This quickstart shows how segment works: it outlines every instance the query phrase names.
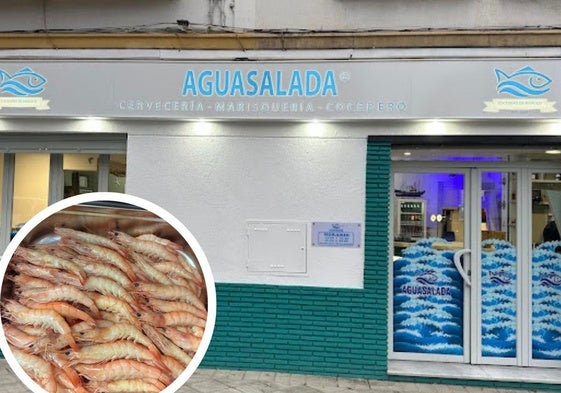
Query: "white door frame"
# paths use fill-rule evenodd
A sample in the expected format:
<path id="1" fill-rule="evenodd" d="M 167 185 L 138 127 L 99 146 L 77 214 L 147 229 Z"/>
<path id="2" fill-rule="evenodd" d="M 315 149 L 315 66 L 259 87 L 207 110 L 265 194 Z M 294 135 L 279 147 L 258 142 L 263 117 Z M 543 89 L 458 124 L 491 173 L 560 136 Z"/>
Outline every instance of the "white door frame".
<path id="1" fill-rule="evenodd" d="M 560 171 L 561 165 L 557 162 L 500 162 L 496 163 L 464 162 L 394 161 L 392 165 L 392 187 L 395 173 L 436 173 L 451 172 L 464 174 L 464 189 L 469 191 L 464 196 L 464 203 L 474 212 L 481 212 L 481 172 L 499 172 L 516 173 L 516 201 L 517 293 L 517 349 L 515 358 L 505 358 L 483 357 L 481 353 L 481 322 L 480 307 L 471 307 L 470 303 L 481 304 L 481 279 L 472 280 L 472 288 L 464 288 L 464 300 L 470 299 L 469 303 L 465 300 L 464 322 L 471 321 L 471 325 L 464 329 L 464 355 L 462 360 L 456 356 L 421 354 L 406 354 L 393 352 L 393 302 L 392 285 L 390 285 L 390 312 L 388 320 L 389 336 L 389 359 L 418 360 L 426 360 L 483 364 L 493 364 L 523 366 L 557 367 L 561 366 L 561 361 L 539 360 L 532 360 L 532 262 L 531 225 L 532 209 L 531 192 L 532 188 L 531 174 L 535 172 L 550 172 Z M 464 260 L 473 277 L 481 277 L 480 257 L 476 260 L 471 256 L 481 256 L 480 219 L 471 220 L 470 214 L 465 214 L 464 245 L 471 250 L 471 255 L 465 254 Z M 390 250 L 393 250 L 393 233 L 390 233 Z M 393 270 L 390 269 L 390 282 L 393 283 Z M 393 218 L 393 205 L 389 211 Z"/>

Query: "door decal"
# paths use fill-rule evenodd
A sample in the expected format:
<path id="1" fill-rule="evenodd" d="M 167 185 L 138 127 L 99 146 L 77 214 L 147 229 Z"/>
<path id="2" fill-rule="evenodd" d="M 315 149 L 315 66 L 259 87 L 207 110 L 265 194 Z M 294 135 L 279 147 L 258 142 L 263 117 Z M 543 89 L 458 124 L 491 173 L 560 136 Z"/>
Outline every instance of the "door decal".
<path id="1" fill-rule="evenodd" d="M 561 245 L 561 241 L 550 241 L 542 244 L 534 249 L 532 259 L 532 287 L 533 292 L 532 299 L 532 354 L 534 359 L 540 359 L 561 360 L 561 256 L 557 250 Z"/>
<path id="2" fill-rule="evenodd" d="M 441 251 L 433 248 L 433 243 L 448 243 L 443 239 L 437 238 L 421 239 L 402 252 L 402 257 L 396 260 L 393 265 L 394 281 L 393 343 L 395 352 L 459 355 L 463 355 L 463 280 L 454 265 L 453 259 L 454 251 Z"/>
<path id="3" fill-rule="evenodd" d="M 481 285 L 481 322 L 482 344 L 482 356 L 499 357 L 516 357 L 516 250 L 514 246 L 506 241 L 490 239 L 482 242 L 482 249 L 481 268 L 482 272 Z"/>

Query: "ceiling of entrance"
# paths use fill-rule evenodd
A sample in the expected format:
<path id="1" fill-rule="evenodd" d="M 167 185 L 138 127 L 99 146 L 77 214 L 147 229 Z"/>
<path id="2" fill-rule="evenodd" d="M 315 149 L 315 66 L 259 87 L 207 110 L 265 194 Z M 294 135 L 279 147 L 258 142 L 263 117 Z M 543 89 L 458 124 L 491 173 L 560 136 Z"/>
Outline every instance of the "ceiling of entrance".
<path id="1" fill-rule="evenodd" d="M 397 161 L 409 160 L 412 161 L 467 161 L 484 162 L 488 161 L 492 162 L 525 161 L 552 161 L 561 160 L 561 146 L 557 147 L 542 147 L 538 148 L 534 147 L 529 148 L 525 147 L 519 148 L 497 149 L 496 147 L 490 148 L 484 148 L 482 145 L 475 149 L 442 146 L 438 148 L 406 147 L 400 147 L 392 150 L 392 160 Z"/>

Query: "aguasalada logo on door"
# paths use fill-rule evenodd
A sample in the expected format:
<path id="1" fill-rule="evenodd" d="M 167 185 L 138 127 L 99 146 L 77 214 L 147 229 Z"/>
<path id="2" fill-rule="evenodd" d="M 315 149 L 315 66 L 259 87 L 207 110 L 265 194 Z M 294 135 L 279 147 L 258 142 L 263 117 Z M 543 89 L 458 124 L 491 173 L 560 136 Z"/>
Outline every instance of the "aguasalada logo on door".
<path id="1" fill-rule="evenodd" d="M 556 101 L 550 101 L 542 97 L 550 91 L 550 87 L 552 80 L 549 76 L 536 70 L 530 66 L 525 66 L 511 73 L 498 68 L 494 69 L 497 82 L 496 89 L 498 94 L 509 96 L 509 98 L 498 98 L 491 101 L 486 101 L 484 111 L 494 113 L 501 111 L 538 111 L 542 113 L 550 113 L 558 111 L 554 106 Z"/>
<path id="2" fill-rule="evenodd" d="M 12 74 L 3 69 L 0 69 L 0 110 L 7 108 L 33 108 L 37 110 L 49 110 L 49 101 L 37 96 L 44 91 L 47 80 L 44 76 L 34 71 L 29 67 L 25 67 Z"/>

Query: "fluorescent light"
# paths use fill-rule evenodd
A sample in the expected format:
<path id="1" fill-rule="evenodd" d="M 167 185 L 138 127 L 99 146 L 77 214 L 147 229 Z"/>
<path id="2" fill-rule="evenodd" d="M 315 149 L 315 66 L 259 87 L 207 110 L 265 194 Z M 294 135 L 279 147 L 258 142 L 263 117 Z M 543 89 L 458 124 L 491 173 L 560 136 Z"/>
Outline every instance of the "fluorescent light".
<path id="1" fill-rule="evenodd" d="M 561 154 L 561 150 L 553 149 L 549 149 L 551 150 L 546 150 L 545 153 L 548 154 L 554 155 L 559 154 Z"/>
<path id="2" fill-rule="evenodd" d="M 315 137 L 320 137 L 324 136 L 326 131 L 325 126 L 325 124 L 316 119 L 313 119 L 313 120 L 307 123 L 306 123 L 305 127 L 306 133 L 308 136 Z"/>

